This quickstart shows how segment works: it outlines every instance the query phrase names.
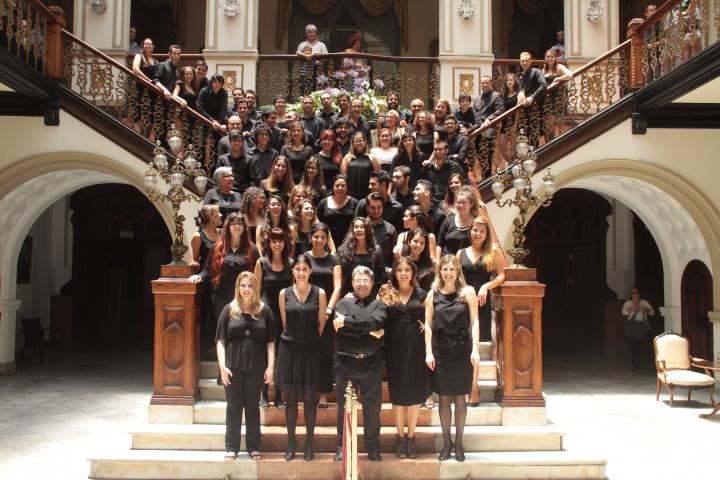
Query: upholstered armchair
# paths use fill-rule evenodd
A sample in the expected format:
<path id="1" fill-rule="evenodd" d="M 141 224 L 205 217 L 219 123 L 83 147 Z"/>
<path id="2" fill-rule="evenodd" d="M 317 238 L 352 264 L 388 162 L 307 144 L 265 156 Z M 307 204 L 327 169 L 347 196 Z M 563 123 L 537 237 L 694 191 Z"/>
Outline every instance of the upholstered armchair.
<path id="1" fill-rule="evenodd" d="M 691 370 L 691 362 L 698 360 L 690 356 L 689 343 L 686 338 L 672 331 L 668 331 L 656 337 L 653 342 L 654 346 L 657 378 L 656 400 L 659 399 L 661 384 L 665 384 L 669 390 L 671 407 L 673 402 L 673 392 L 675 388 L 688 389 L 688 401 L 690 401 L 692 389 L 709 389 L 711 404 L 714 404 L 714 396 L 715 380 L 711 376 Z"/>

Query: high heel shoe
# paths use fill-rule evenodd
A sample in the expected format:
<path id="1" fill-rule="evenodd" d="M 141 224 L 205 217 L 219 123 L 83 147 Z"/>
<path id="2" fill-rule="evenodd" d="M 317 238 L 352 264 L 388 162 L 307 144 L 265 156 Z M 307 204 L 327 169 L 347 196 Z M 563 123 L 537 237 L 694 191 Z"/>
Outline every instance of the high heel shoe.
<path id="1" fill-rule="evenodd" d="M 465 461 L 465 457 L 464 448 L 461 444 L 460 451 L 463 453 L 458 453 L 458 449 L 456 447 L 455 450 L 455 458 L 457 462 L 463 462 Z"/>
<path id="2" fill-rule="evenodd" d="M 284 457 L 286 461 L 290 461 L 296 458 L 296 442 L 295 438 L 289 438 L 288 441 L 288 446 L 286 450 L 285 457 Z"/>
<path id="3" fill-rule="evenodd" d="M 304 453 L 304 460 L 306 461 L 310 461 L 314 460 L 314 451 L 313 447 L 312 442 L 307 442 L 306 440 L 306 443 Z"/>
<path id="4" fill-rule="evenodd" d="M 415 443 L 415 438 L 413 437 L 408 437 L 407 440 L 407 449 L 406 454 L 408 459 L 413 459 L 417 458 L 416 448 Z"/>
<path id="5" fill-rule="evenodd" d="M 442 451 L 441 451 L 438 457 L 439 461 L 444 461 L 450 459 L 452 452 L 454 448 L 454 443 L 451 441 L 448 449 L 446 453 L 444 447 Z"/>
<path id="6" fill-rule="evenodd" d="M 402 436 L 398 436 L 396 442 L 396 457 L 402 459 L 408 457 L 407 453 L 407 449 L 408 441 L 406 437 Z"/>

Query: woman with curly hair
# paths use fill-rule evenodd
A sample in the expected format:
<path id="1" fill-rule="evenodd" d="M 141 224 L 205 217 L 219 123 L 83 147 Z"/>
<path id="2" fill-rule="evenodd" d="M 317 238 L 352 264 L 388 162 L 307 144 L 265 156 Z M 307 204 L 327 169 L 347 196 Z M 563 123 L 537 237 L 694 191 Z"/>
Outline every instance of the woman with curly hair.
<path id="1" fill-rule="evenodd" d="M 327 190 L 324 181 L 322 168 L 317 158 L 312 157 L 305 162 L 305 164 L 301 178 L 300 185 L 305 188 L 310 199 L 317 205 L 318 202 L 327 195 Z"/>
<path id="2" fill-rule="evenodd" d="M 390 171 L 393 172 L 397 166 L 409 166 L 411 173 L 409 187 L 412 191 L 420 177 L 423 162 L 427 157 L 418 149 L 415 137 L 412 132 L 407 132 L 402 134 L 397 154 L 393 158 Z"/>
<path id="3" fill-rule="evenodd" d="M 407 257 L 400 257 L 394 264 L 388 282 L 380 288 L 378 296 L 387 306 L 387 318 L 385 326 L 385 338 L 386 344 L 385 355 L 388 374 L 388 386 L 397 429 L 396 454 L 398 458 L 416 458 L 415 432 L 420 406 L 430 394 L 430 388 L 428 371 L 424 363 L 425 351 L 423 330 L 426 291 L 417 285 L 417 265 Z"/>
<path id="4" fill-rule="evenodd" d="M 459 189 L 465 185 L 465 177 L 460 173 L 452 173 L 448 179 L 448 186 L 446 195 L 444 200 L 440 203 L 440 207 L 446 215 L 452 214 L 456 213 L 454 209 L 455 201 L 455 196 Z"/>
<path id="5" fill-rule="evenodd" d="M 321 150 L 313 157 L 318 161 L 324 180 L 327 193 L 332 191 L 332 182 L 336 175 L 340 174 L 340 165 L 342 158 L 339 145 L 337 143 L 337 136 L 332 130 L 328 129 L 321 132 L 319 139 Z"/>
<path id="6" fill-rule="evenodd" d="M 265 254 L 265 236 L 274 228 L 279 228 L 285 233 L 286 237 L 285 241 L 290 247 L 290 255 L 294 257 L 293 250 L 295 239 L 295 226 L 290 220 L 282 197 L 276 194 L 271 194 L 267 202 L 267 207 L 264 224 L 257 227 L 255 241 L 261 256 Z"/>
<path id="7" fill-rule="evenodd" d="M 250 187 L 243 193 L 241 201 L 240 212 L 245 216 L 249 231 L 250 237 L 254 241 L 257 237 L 257 228 L 265 223 L 266 207 L 266 198 L 265 193 L 260 187 Z"/>
<path id="8" fill-rule="evenodd" d="M 283 156 L 278 156 L 273 161 L 268 177 L 260 182 L 260 186 L 263 190 L 271 194 L 279 194 L 286 203 L 289 201 L 290 193 L 295 186 L 289 161 Z"/>
<path id="9" fill-rule="evenodd" d="M 338 256 L 340 260 L 343 276 L 343 294 L 352 291 L 352 272 L 355 267 L 362 266 L 370 268 L 374 274 L 374 285 L 371 297 L 376 294 L 380 286 L 384 283 L 386 278 L 385 265 L 381 248 L 375 242 L 372 229 L 368 219 L 364 217 L 357 217 L 353 220 L 342 244 L 338 249 Z"/>
<path id="10" fill-rule="evenodd" d="M 234 296 L 236 279 L 241 272 L 251 271 L 259 255 L 256 246 L 251 242 L 246 220 L 242 214 L 235 212 L 228 215 L 223 226 L 222 232 L 209 253 L 201 273 L 189 277 L 190 283 L 197 283 L 204 282 L 212 285 L 212 315 L 208 325 L 209 331 L 215 331 L 217 324 L 218 318 L 223 308 L 232 301 Z"/>
<path id="11" fill-rule="evenodd" d="M 448 460 L 454 448 L 456 461 L 464 461 L 463 435 L 467 410 L 466 395 L 470 393 L 474 367 L 479 364 L 478 346 L 480 337 L 478 321 L 477 299 L 473 288 L 466 285 L 458 259 L 455 255 L 446 255 L 440 259 L 438 275 L 426 299 L 425 310 L 425 330 L 426 364 L 430 370 L 430 382 L 432 390 L 439 395 L 440 401 L 439 413 L 444 443 L 439 456 L 440 461 Z M 451 439 L 451 428 L 452 414 L 451 403 L 454 403 L 455 427 L 455 443 Z"/>
<path id="12" fill-rule="evenodd" d="M 423 154 L 425 159 L 430 159 L 433 152 L 433 148 L 436 141 L 440 140 L 440 135 L 435 130 L 435 124 L 433 115 L 429 112 L 425 111 L 420 111 L 415 117 L 413 125 L 415 130 L 412 134 L 415 139 L 417 147 Z"/>

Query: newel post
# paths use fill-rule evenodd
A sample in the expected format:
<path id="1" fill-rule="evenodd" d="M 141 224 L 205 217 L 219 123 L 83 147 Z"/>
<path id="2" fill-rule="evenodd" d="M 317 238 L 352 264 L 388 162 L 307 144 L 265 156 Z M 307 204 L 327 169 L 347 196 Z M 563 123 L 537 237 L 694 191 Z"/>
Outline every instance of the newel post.
<path id="1" fill-rule="evenodd" d="M 64 52 L 62 34 L 62 30 L 66 25 L 66 19 L 64 11 L 59 6 L 50 6 L 49 10 L 55 16 L 55 21 L 49 21 L 47 28 L 47 57 L 46 74 L 52 78 L 60 80 L 64 78 Z"/>
<path id="2" fill-rule="evenodd" d="M 499 403 L 504 407 L 545 407 L 545 401 L 542 390 L 542 300 L 546 286 L 536 281 L 536 268 L 505 268 L 506 281 L 496 288 L 494 294 L 497 329 L 497 346 L 499 363 L 499 378 L 501 385 L 498 391 Z"/>
<path id="3" fill-rule="evenodd" d="M 643 23 L 643 19 L 639 18 L 635 18 L 630 21 L 627 28 L 627 36 L 631 41 L 631 45 L 629 61 L 629 70 L 630 78 L 629 87 L 634 90 L 641 88 L 645 85 L 645 77 L 643 74 L 643 41 L 642 32 L 638 33 L 637 28 Z"/>
<path id="4" fill-rule="evenodd" d="M 200 307 L 199 294 L 199 285 L 190 283 L 187 278 L 195 272 L 192 266 L 162 265 L 160 278 L 152 282 L 155 310 L 154 347 L 154 374 L 153 393 L 150 405 L 193 406 L 196 400 L 197 382 L 196 366 L 197 346 L 197 319 Z"/>

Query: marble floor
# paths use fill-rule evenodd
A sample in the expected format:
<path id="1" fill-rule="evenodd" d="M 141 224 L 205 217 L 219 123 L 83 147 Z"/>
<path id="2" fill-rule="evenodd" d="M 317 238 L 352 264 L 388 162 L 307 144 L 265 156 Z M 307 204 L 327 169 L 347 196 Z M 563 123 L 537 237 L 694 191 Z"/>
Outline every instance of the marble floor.
<path id="1" fill-rule="evenodd" d="M 0 378 L 0 480 L 48 478 L 61 480 L 87 478 L 89 467 L 85 458 L 96 449 L 129 449 L 129 437 L 126 432 L 136 425 L 144 423 L 152 384 L 152 359 L 149 353 L 111 351 L 68 353 L 62 360 L 51 354 L 39 365 L 31 358 L 19 366 L 17 375 Z M 640 375 L 630 372 L 623 354 L 602 355 L 547 356 L 544 360 L 545 383 L 544 389 L 548 396 L 548 417 L 566 431 L 565 448 L 576 452 L 587 451 L 608 457 L 607 475 L 611 480 L 630 479 L 712 478 L 718 472 L 720 416 L 707 420 L 697 418 L 698 413 L 709 411 L 707 392 L 697 392 L 693 401 L 688 403 L 683 392 L 676 396 L 676 405 L 671 409 L 667 404 L 667 395 L 663 392 L 660 403 L 654 400 L 655 386 L 653 374 Z"/>

